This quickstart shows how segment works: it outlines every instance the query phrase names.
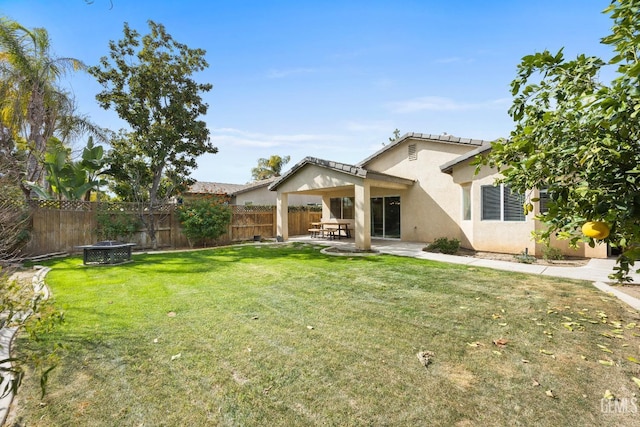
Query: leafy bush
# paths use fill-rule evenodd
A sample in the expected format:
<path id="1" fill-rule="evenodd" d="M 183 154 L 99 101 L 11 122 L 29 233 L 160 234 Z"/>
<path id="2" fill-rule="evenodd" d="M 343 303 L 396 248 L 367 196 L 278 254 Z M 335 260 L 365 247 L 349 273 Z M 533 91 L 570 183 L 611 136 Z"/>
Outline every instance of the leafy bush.
<path id="1" fill-rule="evenodd" d="M 18 331 L 25 331 L 31 341 L 40 341 L 42 337 L 52 332 L 55 326 L 63 322 L 64 316 L 42 292 L 34 289 L 31 278 L 10 277 L 12 273 L 0 266 L 0 322 L 0 329 L 9 328 L 14 328 Z M 22 347 L 20 357 L 0 358 L 0 398 L 4 398 L 11 393 L 16 394 L 28 367 L 40 375 L 41 397 L 45 396 L 48 374 L 56 365 L 58 358 L 57 351 L 58 345 L 51 346 L 44 345 L 35 350 L 30 346 Z"/>
<path id="2" fill-rule="evenodd" d="M 186 203 L 178 208 L 179 219 L 182 226 L 182 230 L 192 246 L 194 242 L 199 242 L 204 245 L 207 239 L 215 239 L 227 232 L 228 225 L 231 221 L 232 215 L 231 209 L 217 198 L 208 198 L 191 201 Z"/>
<path id="3" fill-rule="evenodd" d="M 97 228 L 96 233 L 99 240 L 119 240 L 126 241 L 130 240 L 133 234 L 138 230 L 141 225 L 140 219 L 133 213 L 121 211 L 103 211 L 96 214 Z"/>
<path id="4" fill-rule="evenodd" d="M 433 252 L 439 252 L 445 254 L 456 254 L 460 247 L 460 241 L 456 238 L 451 239 L 444 237 L 442 237 L 435 240 L 425 248 L 426 251 Z"/>
<path id="5" fill-rule="evenodd" d="M 548 260 L 563 260 L 564 256 L 561 250 L 558 248 L 550 246 L 545 246 L 543 249 L 543 259 Z"/>
<path id="6" fill-rule="evenodd" d="M 518 262 L 526 264 L 532 264 L 537 262 L 537 258 L 534 256 L 529 254 L 528 251 L 523 251 L 522 253 L 515 255 L 514 256 L 514 257 Z"/>

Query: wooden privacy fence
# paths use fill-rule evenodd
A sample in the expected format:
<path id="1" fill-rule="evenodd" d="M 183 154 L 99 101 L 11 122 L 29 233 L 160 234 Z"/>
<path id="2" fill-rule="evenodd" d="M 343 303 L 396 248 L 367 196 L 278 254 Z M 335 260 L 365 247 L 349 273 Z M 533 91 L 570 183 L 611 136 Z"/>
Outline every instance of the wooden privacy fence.
<path id="1" fill-rule="evenodd" d="M 39 255 L 58 252 L 78 252 L 77 246 L 92 244 L 98 240 L 97 231 L 97 215 L 101 212 L 126 212 L 135 215 L 138 211 L 138 205 L 132 203 L 68 201 L 34 201 L 29 203 L 32 219 L 31 238 L 24 251 L 25 255 Z M 276 237 L 276 208 L 272 206 L 238 206 L 232 205 L 232 218 L 227 233 L 212 243 L 221 244 L 232 242 Z M 181 230 L 176 204 L 167 204 L 159 207 L 153 214 L 156 226 L 157 248 L 185 248 L 191 246 Z M 291 207 L 288 214 L 289 234 L 293 236 L 307 234 L 310 222 L 320 221 L 321 212 L 305 207 Z M 140 228 L 133 233 L 130 242 L 135 243 L 138 250 L 152 247 L 146 228 Z"/>

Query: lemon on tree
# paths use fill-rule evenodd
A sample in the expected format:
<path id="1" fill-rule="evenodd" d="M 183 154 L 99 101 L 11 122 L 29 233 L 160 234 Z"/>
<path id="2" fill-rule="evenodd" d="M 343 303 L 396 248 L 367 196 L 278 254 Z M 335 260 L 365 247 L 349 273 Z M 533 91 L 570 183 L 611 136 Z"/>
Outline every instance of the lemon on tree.
<path id="1" fill-rule="evenodd" d="M 581 229 L 583 234 L 588 237 L 590 237 L 597 240 L 601 240 L 606 238 L 609 236 L 610 228 L 608 224 L 602 221 L 589 221 L 584 224 Z"/>
<path id="2" fill-rule="evenodd" d="M 547 50 L 524 56 L 511 83 L 513 102 L 508 112 L 516 124 L 508 137 L 492 142 L 491 150 L 475 161 L 478 166 L 489 165 L 501 172 L 500 183 L 523 195 L 536 190 L 544 190 L 546 204 L 535 218 L 545 225 L 536 230 L 536 238 L 546 242 L 553 238 L 567 238 L 571 247 L 583 242 L 593 247 L 599 243 L 606 243 L 619 252 L 618 263 L 610 277 L 621 282 L 631 280 L 628 273 L 640 257 L 640 123 L 637 116 L 640 111 L 640 60 L 638 38 L 640 31 L 640 0 L 612 1 L 605 11 L 612 19 L 611 33 L 600 40 L 614 53 L 612 58 L 601 58 L 580 54 L 573 58 L 566 58 L 562 49 L 554 53 Z M 609 79 L 602 79 L 601 68 L 613 66 Z"/>

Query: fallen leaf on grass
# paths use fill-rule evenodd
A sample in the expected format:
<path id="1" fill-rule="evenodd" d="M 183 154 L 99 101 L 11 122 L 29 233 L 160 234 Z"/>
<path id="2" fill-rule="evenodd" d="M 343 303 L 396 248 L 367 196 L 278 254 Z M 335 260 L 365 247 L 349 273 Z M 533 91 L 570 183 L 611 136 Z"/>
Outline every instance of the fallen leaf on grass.
<path id="1" fill-rule="evenodd" d="M 258 320 L 260 318 L 257 316 L 258 315 L 254 316 L 250 319 L 254 320 Z"/>
<path id="2" fill-rule="evenodd" d="M 540 349 L 539 352 L 546 355 L 553 355 L 553 352 L 548 351 L 544 349 Z"/>
<path id="3" fill-rule="evenodd" d="M 500 351 L 494 350 L 493 353 L 499 356 L 503 355 L 502 354 Z"/>
<path id="4" fill-rule="evenodd" d="M 181 353 L 177 353 L 179 354 L 173 355 L 171 357 L 171 361 L 173 361 L 180 358 L 181 357 Z"/>
<path id="5" fill-rule="evenodd" d="M 170 317 L 176 317 L 176 312 L 171 311 L 167 313 L 167 316 Z"/>
<path id="6" fill-rule="evenodd" d="M 626 359 L 634 363 L 639 364 L 640 364 L 640 361 L 633 357 L 632 356 L 628 356 L 627 358 L 626 356 Z"/>
<path id="7" fill-rule="evenodd" d="M 557 397 L 552 390 L 548 389 L 545 393 L 548 397 L 556 399 Z"/>
<path id="8" fill-rule="evenodd" d="M 467 343 L 468 346 L 472 347 L 477 348 L 483 345 L 482 343 L 478 342 L 475 342 L 471 343 Z"/>
<path id="9" fill-rule="evenodd" d="M 611 400 L 615 399 L 615 397 L 613 393 L 609 390 L 607 390 L 609 389 L 605 390 L 603 397 L 606 399 Z"/>
<path id="10" fill-rule="evenodd" d="M 521 362 L 527 364 L 525 363 L 530 363 L 530 361 L 526 359 L 521 359 Z"/>
<path id="11" fill-rule="evenodd" d="M 597 344 L 597 345 L 603 352 L 612 353 L 613 353 L 610 349 L 603 345 Z"/>
<path id="12" fill-rule="evenodd" d="M 608 366 L 613 366 L 614 364 L 614 362 L 610 360 L 605 360 L 599 359 L 598 362 L 603 365 Z"/>
<path id="13" fill-rule="evenodd" d="M 583 355 L 580 356 L 582 360 L 587 360 L 587 357 Z"/>
<path id="14" fill-rule="evenodd" d="M 535 387 L 542 385 L 536 380 L 534 378 L 532 381 L 532 385 Z"/>
<path id="15" fill-rule="evenodd" d="M 640 387 L 640 379 L 635 377 L 632 377 L 633 382 L 639 387 Z"/>
<path id="16" fill-rule="evenodd" d="M 314 327 L 309 325 L 308 324 L 307 329 L 312 330 L 314 329 Z"/>
<path id="17" fill-rule="evenodd" d="M 494 344 L 500 348 L 505 348 L 508 342 L 510 342 L 506 339 L 502 338 L 495 340 L 493 340 L 493 344 Z"/>

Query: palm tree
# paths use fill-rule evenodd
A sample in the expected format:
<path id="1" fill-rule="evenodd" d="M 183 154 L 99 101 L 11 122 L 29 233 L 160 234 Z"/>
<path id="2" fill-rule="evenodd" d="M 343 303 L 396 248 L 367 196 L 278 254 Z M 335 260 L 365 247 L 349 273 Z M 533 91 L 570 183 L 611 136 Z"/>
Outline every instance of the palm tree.
<path id="1" fill-rule="evenodd" d="M 280 177 L 282 169 L 290 160 L 290 156 L 286 156 L 282 157 L 278 155 L 271 155 L 268 159 L 264 158 L 260 158 L 258 161 L 258 166 L 252 169 L 252 176 L 254 180 L 261 180 L 273 177 Z"/>
<path id="2" fill-rule="evenodd" d="M 0 16 L 0 140 L 5 143 L 4 149 L 17 149 L 25 154 L 22 183 L 21 188 L 28 198 L 32 188 L 25 184 L 28 182 L 44 186 L 45 180 L 43 163 L 48 140 L 55 135 L 60 136 L 62 140 L 80 130 L 97 131 L 99 140 L 106 140 L 104 132 L 83 117 L 75 115 L 74 101 L 70 95 L 59 88 L 58 81 L 66 71 L 86 68 L 82 62 L 73 58 L 61 58 L 50 56 L 50 41 L 47 31 L 43 28 L 28 29 L 16 22 Z"/>

